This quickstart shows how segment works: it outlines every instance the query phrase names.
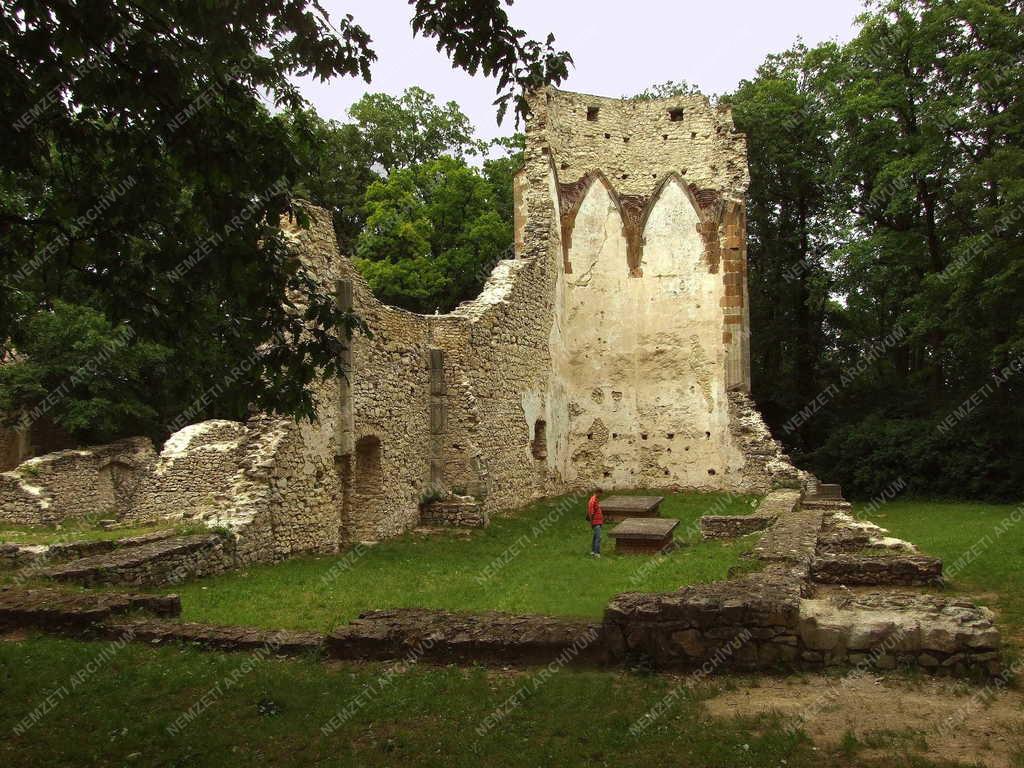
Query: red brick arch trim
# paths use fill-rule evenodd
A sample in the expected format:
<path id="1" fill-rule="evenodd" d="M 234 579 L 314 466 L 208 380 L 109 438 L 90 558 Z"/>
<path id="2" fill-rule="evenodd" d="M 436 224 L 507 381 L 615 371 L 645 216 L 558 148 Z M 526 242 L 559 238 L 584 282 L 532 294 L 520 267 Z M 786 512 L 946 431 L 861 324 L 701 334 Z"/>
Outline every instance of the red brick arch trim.
<path id="1" fill-rule="evenodd" d="M 575 182 L 561 183 L 555 176 L 558 193 L 563 255 L 563 267 L 566 274 L 573 274 L 569 256 L 576 219 L 583 202 L 595 181 L 603 185 L 614 203 L 622 220 L 623 234 L 627 244 L 627 268 L 631 277 L 642 277 L 642 267 L 644 240 L 643 236 L 651 211 L 668 185 L 673 182 L 677 182 L 693 206 L 699 218 L 698 230 L 705 243 L 705 258 L 709 271 L 713 274 L 719 273 L 721 260 L 720 228 L 723 203 L 721 194 L 714 190 L 705 190 L 686 183 L 682 176 L 675 172 L 667 174 L 656 186 L 650 195 L 620 195 L 608 178 L 599 170 L 591 170 Z"/>

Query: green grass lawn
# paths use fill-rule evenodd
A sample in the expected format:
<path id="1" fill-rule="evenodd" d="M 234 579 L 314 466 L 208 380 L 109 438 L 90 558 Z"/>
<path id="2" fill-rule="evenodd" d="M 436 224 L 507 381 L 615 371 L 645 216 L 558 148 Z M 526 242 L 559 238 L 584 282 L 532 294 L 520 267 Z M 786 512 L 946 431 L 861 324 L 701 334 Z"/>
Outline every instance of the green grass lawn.
<path id="1" fill-rule="evenodd" d="M 1024 509 L 1010 505 L 993 505 L 969 503 L 949 503 L 900 500 L 888 503 L 868 515 L 869 519 L 890 530 L 893 535 L 916 543 L 923 553 L 942 558 L 952 591 L 980 597 L 982 602 L 998 610 L 1003 623 L 1019 636 L 1024 630 Z M 855 505 L 855 512 L 861 515 L 864 505 Z"/>
<path id="2" fill-rule="evenodd" d="M 590 529 L 585 520 L 585 500 L 555 499 L 538 503 L 507 517 L 496 518 L 486 530 L 425 535 L 414 534 L 336 556 L 303 557 L 181 585 L 183 618 L 194 621 L 279 628 L 328 630 L 374 608 L 419 607 L 474 611 L 488 610 L 599 617 L 610 597 L 625 591 L 667 591 L 684 585 L 726 578 L 731 568 L 749 569 L 755 565 L 739 556 L 753 545 L 750 539 L 730 543 L 702 542 L 694 527 L 699 517 L 711 511 L 721 515 L 749 513 L 754 498 L 715 494 L 678 494 L 668 496 L 662 504 L 662 516 L 680 519 L 679 536 L 687 545 L 666 557 L 616 556 L 607 534 L 614 525 L 605 525 L 604 558 L 589 559 Z"/>
<path id="3" fill-rule="evenodd" d="M 381 766 L 493 767 L 498 766 L 691 766 L 799 768 L 820 765 L 820 756 L 803 736 L 786 732 L 775 720 L 706 722 L 701 718 L 699 700 L 709 689 L 685 690 L 642 738 L 628 733 L 632 721 L 658 703 L 677 682 L 667 677 L 638 677 L 623 673 L 559 671 L 546 680 L 533 673 L 516 675 L 477 668 L 417 667 L 382 682 L 383 665 L 329 665 L 313 660 L 254 660 L 253 656 L 207 653 L 175 646 L 158 648 L 129 644 L 117 651 L 109 644 L 35 638 L 16 642 L 0 642 L 0 765 L 21 768 L 104 766 L 339 766 L 366 768 Z M 326 733 L 320 729 L 345 708 L 353 712 L 335 731 Z M 496 727 L 478 733 L 478 729 L 505 704 Z M 507 702 L 521 689 L 519 706 Z M 21 723 L 30 723 L 20 734 L 14 730 Z"/>
<path id="4" fill-rule="evenodd" d="M 621 671 L 511 671 L 420 665 L 392 674 L 388 665 L 328 663 L 312 658 L 281 660 L 246 654 L 207 653 L 186 646 L 115 645 L 33 636 L 0 642 L 0 766 L 204 766 L 485 767 L 686 765 L 697 768 L 935 767 L 915 751 L 928 734 L 915 734 L 864 755 L 872 736 L 817 749 L 792 722 L 770 714 L 754 719 L 709 719 L 701 703 L 721 691 L 759 687 L 762 678 L 724 677 L 691 688 L 669 675 L 643 676 Z M 552 518 L 558 500 L 537 505 L 469 536 L 408 537 L 376 546 L 360 557 L 307 558 L 183 586 L 186 618 L 267 626 L 326 628 L 367 608 L 406 605 L 598 615 L 609 595 L 628 589 L 672 589 L 683 583 L 723 577 L 751 542 L 693 544 L 663 560 L 609 556 L 597 562 L 586 558 L 588 533 L 579 503 Z M 1024 542 L 1009 506 L 892 502 L 869 517 L 957 570 L 953 589 L 983 596 L 1019 628 L 1024 617 Z M 667 498 L 663 512 L 690 524 L 712 507 L 722 512 L 722 497 L 685 495 Z M 641 736 L 630 734 L 630 725 L 645 712 L 667 702 L 666 712 Z M 747 502 L 735 501 L 726 511 L 745 512 Z M 1024 767 L 1024 753 L 1016 752 L 1011 765 Z M 637 567 L 656 563 L 635 582 Z M 544 533 L 534 534 L 542 519 L 551 521 Z M 476 583 L 489 565 L 493 578 Z"/>
<path id="5" fill-rule="evenodd" d="M 0 642 L 0 765 L 14 768 L 173 767 L 249 768 L 255 766 L 366 768 L 537 768 L 685 766 L 691 768 L 949 768 L 953 763 L 932 763 L 915 752 L 925 733 L 881 740 L 884 750 L 862 755 L 882 734 L 816 748 L 794 721 L 775 716 L 709 718 L 701 703 L 721 692 L 757 688 L 759 678 L 729 677 L 690 686 L 685 678 L 604 671 L 509 672 L 478 668 L 326 663 L 312 659 L 279 660 L 258 655 L 206 652 L 176 645 L 155 647 L 33 637 Z M 663 706 L 661 714 L 641 736 L 630 733 L 630 727 L 641 715 Z M 1024 766 L 1024 754 L 1016 753 L 1012 766 Z"/>

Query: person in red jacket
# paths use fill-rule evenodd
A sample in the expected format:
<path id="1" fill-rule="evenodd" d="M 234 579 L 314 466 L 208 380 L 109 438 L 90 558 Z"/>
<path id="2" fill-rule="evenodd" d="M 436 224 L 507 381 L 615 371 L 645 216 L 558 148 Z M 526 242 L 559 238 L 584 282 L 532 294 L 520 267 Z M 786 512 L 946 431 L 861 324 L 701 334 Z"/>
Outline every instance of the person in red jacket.
<path id="1" fill-rule="evenodd" d="M 601 555 L 601 536 L 602 526 L 604 521 L 603 514 L 599 501 L 599 496 L 602 492 L 600 488 L 595 489 L 588 502 L 587 509 L 587 519 L 592 527 L 592 547 L 591 556 L 599 558 Z"/>

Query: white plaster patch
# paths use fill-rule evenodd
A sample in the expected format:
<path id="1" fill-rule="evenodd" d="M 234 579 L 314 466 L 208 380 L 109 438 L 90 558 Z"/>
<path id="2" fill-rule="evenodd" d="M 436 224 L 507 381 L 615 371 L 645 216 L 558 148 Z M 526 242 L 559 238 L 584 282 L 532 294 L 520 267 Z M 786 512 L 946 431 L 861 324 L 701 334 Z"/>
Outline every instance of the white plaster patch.
<path id="1" fill-rule="evenodd" d="M 29 483 L 23 478 L 19 478 L 19 486 L 21 490 L 36 498 L 40 509 L 45 510 L 51 507 L 51 500 L 43 487 Z"/>

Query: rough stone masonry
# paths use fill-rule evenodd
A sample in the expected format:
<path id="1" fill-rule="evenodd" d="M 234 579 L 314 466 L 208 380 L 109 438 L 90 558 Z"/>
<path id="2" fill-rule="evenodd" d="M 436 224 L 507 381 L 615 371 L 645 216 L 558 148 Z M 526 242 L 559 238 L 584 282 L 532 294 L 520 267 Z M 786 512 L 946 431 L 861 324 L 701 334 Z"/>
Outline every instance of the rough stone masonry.
<path id="1" fill-rule="evenodd" d="M 198 518 L 230 532 L 239 561 L 273 560 L 303 551 L 332 551 L 345 544 L 396 536 L 419 522 L 421 501 L 449 494 L 473 497 L 481 520 L 495 510 L 515 508 L 537 498 L 600 485 L 606 489 L 654 487 L 764 493 L 778 486 L 798 486 L 802 478 L 772 439 L 749 397 L 749 315 L 746 280 L 745 195 L 749 181 L 745 137 L 736 131 L 729 110 L 694 94 L 659 101 L 619 100 L 546 89 L 532 95 L 524 166 L 515 179 L 515 252 L 496 262 L 481 296 L 446 315 L 421 316 L 381 304 L 336 244 L 328 212 L 312 209 L 309 229 L 285 225 L 294 251 L 336 295 L 340 307 L 354 309 L 373 333 L 355 337 L 341 360 L 347 375 L 318 384 L 318 421 L 298 424 L 262 416 L 243 424 L 213 422 L 190 425 L 171 437 L 157 458 L 132 465 L 131 483 L 95 497 L 119 502 L 114 515 L 136 521 L 169 517 Z M 60 509 L 87 515 L 90 506 L 44 487 L 45 478 L 12 473 L 7 484 L 17 497 L 18 522 L 26 521 L 25 504 L 39 499 L 41 520 Z M 119 476 L 100 460 L 82 468 L 98 474 L 91 487 Z M 1 498 L 1 520 L 13 499 Z"/>

